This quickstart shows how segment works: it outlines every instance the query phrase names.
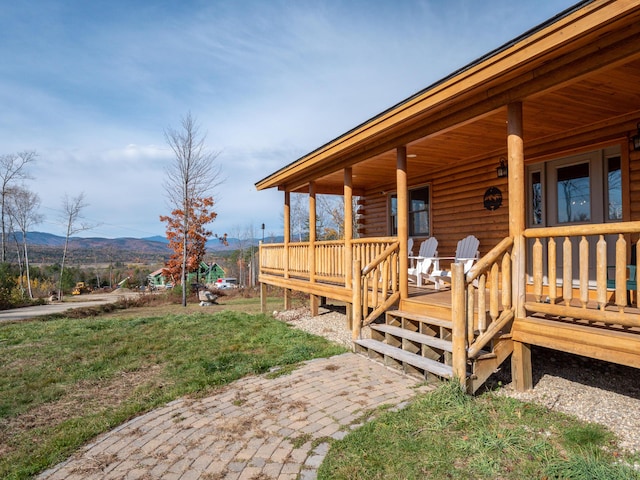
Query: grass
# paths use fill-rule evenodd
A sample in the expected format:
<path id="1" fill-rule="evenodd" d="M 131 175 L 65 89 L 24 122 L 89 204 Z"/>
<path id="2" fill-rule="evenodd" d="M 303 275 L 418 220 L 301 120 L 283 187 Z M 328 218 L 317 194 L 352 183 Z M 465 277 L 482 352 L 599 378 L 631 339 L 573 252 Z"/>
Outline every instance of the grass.
<path id="1" fill-rule="evenodd" d="M 448 383 L 431 393 L 423 396 L 406 408 L 398 412 L 385 412 L 338 442 L 334 442 L 319 471 L 319 479 L 442 479 L 576 479 L 593 480 L 640 479 L 640 472 L 629 466 L 640 459 L 619 451 L 614 436 L 601 425 L 584 423 L 565 415 L 547 410 L 541 407 L 489 393 L 475 398 L 465 395 L 455 383 Z"/>
<path id="2" fill-rule="evenodd" d="M 201 396 L 244 375 L 268 372 L 272 375 L 287 374 L 302 360 L 341 353 L 343 349 L 260 314 L 259 299 L 224 297 L 220 306 L 200 307 L 194 303 L 185 308 L 178 305 L 149 303 L 141 309 L 130 305 L 83 313 L 91 318 L 59 318 L 0 325 L 0 479 L 26 479 L 63 460 L 95 436 L 143 412 L 184 395 Z M 451 382 L 432 393 L 422 396 L 401 411 L 393 411 L 383 406 L 370 414 L 373 419 L 339 441 L 331 440 L 332 447 L 318 473 L 320 479 L 514 479 L 640 479 L 640 473 L 627 465 L 640 462 L 640 458 L 621 451 L 611 433 L 599 425 L 583 423 L 573 418 L 491 393 L 476 397 L 467 396 Z M 281 299 L 269 299 L 268 311 L 282 309 Z M 291 440 L 296 445 L 309 441 L 308 435 L 292 435 Z"/>
<path id="3" fill-rule="evenodd" d="M 237 307 L 230 299 L 227 306 L 185 308 L 169 305 L 117 311 L 92 318 L 78 319 L 65 318 L 0 325 L 0 478 L 15 479 L 28 478 L 66 458 L 80 446 L 98 434 L 112 428 L 141 413 L 184 395 L 203 395 L 244 375 L 265 373 L 277 366 L 289 367 L 305 360 L 341 353 L 345 350 L 321 338 L 293 329 L 269 316 L 244 312 L 259 308 L 259 300 L 249 304 L 243 298 Z"/>

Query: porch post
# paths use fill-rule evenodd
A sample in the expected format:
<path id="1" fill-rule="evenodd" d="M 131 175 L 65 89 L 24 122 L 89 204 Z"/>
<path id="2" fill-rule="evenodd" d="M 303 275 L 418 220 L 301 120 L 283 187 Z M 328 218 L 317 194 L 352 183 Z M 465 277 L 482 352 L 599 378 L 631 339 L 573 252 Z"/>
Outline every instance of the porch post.
<path id="1" fill-rule="evenodd" d="M 526 250 L 524 234 L 525 226 L 525 213 L 526 205 L 525 194 L 526 188 L 524 158 L 523 125 L 522 102 L 515 102 L 508 105 L 508 136 L 507 140 L 508 156 L 509 222 L 509 233 L 514 239 L 512 262 L 512 292 L 516 318 L 523 318 L 525 314 L 524 306 L 526 291 L 526 283 L 525 258 Z M 512 374 L 514 384 L 517 390 L 522 391 L 532 388 L 532 367 L 529 346 L 514 341 L 514 353 L 512 357 Z"/>
<path id="2" fill-rule="evenodd" d="M 284 278 L 289 278 L 289 254 L 290 232 L 291 219 L 290 218 L 290 192 L 285 190 L 284 195 L 284 263 L 283 261 L 284 269 Z M 284 310 L 288 310 L 291 308 L 290 301 L 290 289 L 286 288 L 284 290 Z"/>
<path id="3" fill-rule="evenodd" d="M 314 181 L 309 182 L 309 252 L 308 256 L 309 270 L 309 280 L 312 284 L 315 282 L 316 272 L 315 250 L 316 234 L 316 185 Z M 319 300 L 319 296 L 311 294 L 310 297 L 310 308 L 312 316 L 318 316 Z"/>
<path id="4" fill-rule="evenodd" d="M 352 167 L 347 167 L 344 171 L 344 245 L 344 263 L 343 267 L 345 276 L 345 287 L 352 288 L 352 275 L 353 255 L 352 250 L 353 228 L 353 202 Z M 346 304 L 346 314 L 347 328 L 351 329 L 353 317 L 353 305 Z"/>
<path id="5" fill-rule="evenodd" d="M 408 213 L 409 209 L 408 200 L 407 169 L 407 165 L 406 146 L 397 147 L 397 166 L 396 170 L 397 180 L 397 215 L 398 229 L 397 236 L 399 243 L 399 264 L 400 298 L 404 299 L 408 298 Z"/>

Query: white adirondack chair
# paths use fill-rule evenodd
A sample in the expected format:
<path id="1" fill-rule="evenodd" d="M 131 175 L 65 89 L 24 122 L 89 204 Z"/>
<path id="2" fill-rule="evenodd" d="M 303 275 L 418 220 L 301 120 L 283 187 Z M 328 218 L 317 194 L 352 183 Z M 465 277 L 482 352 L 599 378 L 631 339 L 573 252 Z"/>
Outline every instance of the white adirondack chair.
<path id="1" fill-rule="evenodd" d="M 421 243 L 418 256 L 411 256 L 409 257 L 411 264 L 408 270 L 409 279 L 412 280 L 415 278 L 415 282 L 417 286 L 422 286 L 424 281 L 431 281 L 436 283 L 434 279 L 431 278 L 431 270 L 437 266 L 437 250 L 438 242 L 435 237 L 430 237 Z"/>
<path id="2" fill-rule="evenodd" d="M 455 257 L 441 257 L 437 260 L 453 260 L 453 263 L 464 263 L 464 274 L 468 272 L 479 257 L 479 241 L 474 235 L 469 235 L 458 242 Z M 435 279 L 436 289 L 439 288 L 440 282 L 451 283 L 451 270 L 442 270 L 435 268 L 431 275 Z"/>

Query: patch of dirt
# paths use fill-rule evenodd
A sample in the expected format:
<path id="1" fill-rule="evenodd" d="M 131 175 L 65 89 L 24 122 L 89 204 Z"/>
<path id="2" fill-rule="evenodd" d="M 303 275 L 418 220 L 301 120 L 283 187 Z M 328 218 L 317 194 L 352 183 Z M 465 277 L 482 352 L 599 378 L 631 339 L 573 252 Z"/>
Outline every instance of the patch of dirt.
<path id="1" fill-rule="evenodd" d="M 98 412 L 119 405 L 127 399 L 136 388 L 144 384 L 156 381 L 160 374 L 160 366 L 155 365 L 150 367 L 132 372 L 122 372 L 115 377 L 104 381 L 81 381 L 67 388 L 66 394 L 56 401 L 40 405 L 16 417 L 0 420 L 0 457 L 7 455 L 16 448 L 10 444 L 11 439 L 33 429 L 58 425 L 69 419 L 93 412 Z"/>

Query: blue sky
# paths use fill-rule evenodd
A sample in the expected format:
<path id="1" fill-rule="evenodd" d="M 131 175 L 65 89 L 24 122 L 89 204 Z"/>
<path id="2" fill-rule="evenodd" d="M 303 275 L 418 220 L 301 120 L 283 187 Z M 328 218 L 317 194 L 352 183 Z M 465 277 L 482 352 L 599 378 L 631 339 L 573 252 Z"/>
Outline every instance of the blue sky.
<path id="1" fill-rule="evenodd" d="M 172 159 L 163 131 L 179 126 L 181 118 L 189 111 L 197 118 L 211 151 L 217 151 L 224 180 L 214 193 L 218 217 L 210 228 L 216 233 L 240 234 L 265 222 L 266 235 L 282 233 L 282 192 L 256 192 L 254 184 L 262 178 L 574 4 L 572 0 L 394 0 L 380 1 L 352 0 L 201 0 L 33 0 L 0 3 L 0 155 L 34 149 L 39 156 L 27 186 L 40 194 L 45 221 L 33 229 L 63 235 L 64 229 L 60 220 L 62 197 L 84 192 L 89 205 L 84 211 L 85 220 L 97 226 L 79 236 L 115 237 L 164 235 L 164 226 L 157 217 L 170 212 L 162 191 L 163 172 Z"/>

